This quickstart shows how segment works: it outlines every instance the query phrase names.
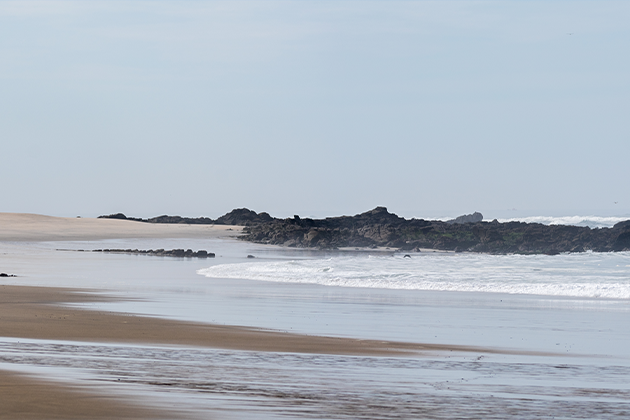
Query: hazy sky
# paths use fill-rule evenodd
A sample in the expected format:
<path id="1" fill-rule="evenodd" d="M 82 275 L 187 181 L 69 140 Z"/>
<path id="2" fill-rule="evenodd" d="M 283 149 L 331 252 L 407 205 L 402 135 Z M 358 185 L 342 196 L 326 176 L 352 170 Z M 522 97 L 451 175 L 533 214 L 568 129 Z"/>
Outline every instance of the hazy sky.
<path id="1" fill-rule="evenodd" d="M 382 204 L 398 214 L 417 217 L 446 216 L 482 210 L 487 217 L 534 213 L 630 215 L 630 1 L 598 1 L 288 1 L 121 1 L 33 2 L 0 0 L 0 211 L 88 217 L 117 211 L 136 216 L 167 214 L 216 217 L 239 206 L 280 216 L 356 214 Z"/>

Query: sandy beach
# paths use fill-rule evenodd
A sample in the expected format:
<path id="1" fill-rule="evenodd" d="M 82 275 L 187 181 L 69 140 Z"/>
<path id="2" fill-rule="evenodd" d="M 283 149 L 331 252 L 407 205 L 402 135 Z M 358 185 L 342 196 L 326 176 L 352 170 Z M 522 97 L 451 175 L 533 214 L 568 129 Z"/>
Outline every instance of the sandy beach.
<path id="1" fill-rule="evenodd" d="M 17 275 L 0 279 L 0 385 L 3 395 L 0 418 L 22 419 L 49 418 L 323 418 L 539 418 L 546 415 L 597 419 L 605 404 L 608 418 L 623 418 L 627 410 L 627 330 L 628 312 L 625 300 L 576 299 L 490 293 L 470 293 L 325 286 L 274 281 L 288 271 L 312 276 L 332 272 L 343 277 L 344 264 L 363 277 L 367 261 L 386 268 L 432 267 L 427 273 L 470 273 L 471 268 L 486 270 L 465 255 L 422 253 L 410 259 L 381 252 L 374 255 L 342 253 L 337 255 L 259 245 L 233 240 L 241 228 L 225 226 L 157 225 L 119 220 L 68 218 L 0 213 L 0 271 Z M 198 248 L 217 253 L 213 259 L 182 258 L 85 251 L 104 248 L 141 249 Z M 502 278 L 514 262 L 503 257 L 481 259 L 483 265 L 496 265 Z M 543 259 L 541 265 L 527 266 L 522 273 L 544 273 L 553 267 Z M 224 277 L 210 278 L 199 274 L 209 267 L 221 269 Z M 253 281 L 246 276 L 270 270 L 271 281 Z M 594 254 L 594 267 L 603 262 Z"/>
<path id="2" fill-rule="evenodd" d="M 445 346 L 374 340 L 362 340 L 293 334 L 242 327 L 195 323 L 109 312 L 100 312 L 66 307 L 62 304 L 105 301 L 116 299 L 83 291 L 63 288 L 0 285 L 0 337 L 73 341 L 158 344 L 173 346 L 199 346 L 250 351 L 383 356 L 416 355 L 420 352 L 453 351 L 495 352 L 496 350 L 462 346 Z M 3 397 L 0 403 L 0 418 L 15 419 L 52 418 L 170 418 L 174 415 L 134 405 L 111 396 L 102 395 L 95 389 L 85 390 L 78 386 L 63 386 L 13 372 L 0 371 L 0 387 Z M 162 225 L 107 219 L 64 218 L 27 214 L 0 213 L 0 241 L 28 242 L 49 241 L 86 241 L 123 238 L 219 238 L 236 236 L 242 228 L 234 226 L 178 225 Z"/>
<path id="3" fill-rule="evenodd" d="M 100 313 L 58 306 L 64 303 L 90 302 L 114 299 L 62 288 L 44 288 L 0 285 L 0 336 L 42 339 L 123 342 L 203 346 L 241 350 L 335 354 L 374 355 L 392 355 L 425 351 L 452 351 L 501 352 L 497 350 L 463 346 L 449 346 L 370 340 L 357 340 L 338 338 L 309 336 L 233 326 L 187 323 L 163 319 L 113 313 Z M 238 234 L 242 228 L 238 226 L 210 225 L 181 225 L 153 224 L 111 219 L 63 218 L 30 214 L 0 213 L 0 241 L 81 241 L 120 238 L 209 238 L 232 237 Z"/>
<path id="4" fill-rule="evenodd" d="M 139 326 L 128 316 L 112 314 L 97 314 L 50 305 L 54 302 L 94 301 L 98 297 L 78 294 L 73 291 L 60 289 L 0 286 L 0 336 L 8 337 L 106 341 L 147 341 L 172 344 L 183 343 L 203 345 L 204 340 L 182 332 L 177 323 L 172 323 L 165 330 L 159 319 L 143 319 Z M 13 419 L 77 419 L 81 418 L 128 419 L 173 418 L 174 414 L 138 406 L 122 401 L 120 397 L 102 396 L 97 389 L 86 390 L 76 386 L 66 386 L 13 372 L 0 371 L 0 418 Z M 241 227 L 220 225 L 161 225 L 113 219 L 67 218 L 17 213 L 0 213 L 0 241 L 13 242 L 65 241 L 72 240 L 82 241 L 123 238 L 204 238 L 231 237 L 239 234 Z M 150 332 L 160 332 L 159 337 L 152 336 Z M 178 333 L 173 338 L 169 335 L 174 332 Z M 132 327 L 120 329 L 120 325 Z"/>
<path id="5" fill-rule="evenodd" d="M 66 218 L 32 214 L 14 213 L 0 213 L 0 241 L 19 241 L 23 242 L 52 241 L 81 241 L 126 238 L 213 238 L 237 236 L 243 228 L 239 226 L 217 225 L 156 224 L 114 219 L 82 218 Z"/>

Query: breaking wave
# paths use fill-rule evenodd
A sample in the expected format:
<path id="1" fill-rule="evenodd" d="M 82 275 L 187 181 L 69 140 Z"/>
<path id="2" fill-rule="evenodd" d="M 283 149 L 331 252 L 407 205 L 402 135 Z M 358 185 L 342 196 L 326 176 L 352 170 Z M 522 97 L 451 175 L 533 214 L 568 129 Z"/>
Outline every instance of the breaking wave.
<path id="1" fill-rule="evenodd" d="M 556 296 L 599 298 L 630 299 L 630 252 L 604 254 L 588 253 L 553 256 L 524 256 L 516 255 L 498 256 L 474 254 L 445 255 L 415 254 L 412 258 L 392 257 L 336 257 L 325 259 L 261 262 L 216 265 L 196 272 L 210 278 L 228 278 L 291 283 L 306 283 L 330 286 L 420 290 L 478 292 L 545 295 Z"/>

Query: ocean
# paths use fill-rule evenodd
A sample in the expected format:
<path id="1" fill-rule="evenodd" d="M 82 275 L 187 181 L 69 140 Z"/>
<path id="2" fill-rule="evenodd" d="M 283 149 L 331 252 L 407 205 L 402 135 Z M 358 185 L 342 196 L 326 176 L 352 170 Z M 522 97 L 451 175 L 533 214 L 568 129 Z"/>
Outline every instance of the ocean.
<path id="1" fill-rule="evenodd" d="M 501 293 L 531 295 L 596 298 L 630 299 L 630 283 L 628 277 L 630 266 L 630 253 L 600 253 L 568 254 L 551 257 L 544 255 L 499 255 L 465 254 L 455 256 L 445 253 L 420 252 L 385 255 L 355 255 L 281 261 L 232 264 L 221 264 L 198 270 L 198 274 L 211 278 L 249 279 L 258 281 L 317 284 L 325 286 L 364 288 L 471 292 Z"/>
<path id="2" fill-rule="evenodd" d="M 281 248 L 228 240 L 150 239 L 52 243 L 0 243 L 0 267 L 21 277 L 3 279 L 3 284 L 78 287 L 125 297 L 125 301 L 81 305 L 90 309 L 125 312 L 221 324 L 250 326 L 308 334 L 486 347 L 508 350 L 505 355 L 476 352 L 433 353 L 418 357 L 367 357 L 233 351 L 185 347 L 141 346 L 0 338 L 0 368 L 32 372 L 58 380 L 95 384 L 113 394 L 132 395 L 153 405 L 177 409 L 190 418 L 263 419 L 312 418 L 416 419 L 541 418 L 621 419 L 630 417 L 630 253 L 587 253 L 546 256 L 494 255 L 434 252 L 405 253 L 391 252 L 330 252 Z M 218 255 L 213 260 L 83 252 L 103 248 L 143 249 L 176 248 L 205 249 Z"/>

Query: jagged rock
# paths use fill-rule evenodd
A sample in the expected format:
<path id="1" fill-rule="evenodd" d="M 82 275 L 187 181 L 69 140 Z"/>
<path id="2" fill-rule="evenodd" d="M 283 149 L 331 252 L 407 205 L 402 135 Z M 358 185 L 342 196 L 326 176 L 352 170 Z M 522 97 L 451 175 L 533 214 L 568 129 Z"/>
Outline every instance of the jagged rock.
<path id="1" fill-rule="evenodd" d="M 625 231 L 630 232 L 630 221 L 617 224 L 614 228 L 591 229 L 586 227 L 556 225 L 550 226 L 534 223 L 511 222 L 502 224 L 496 220 L 484 223 L 479 212 L 458 220 L 466 223 L 451 223 L 418 219 L 407 220 L 389 212 L 385 207 L 378 207 L 370 211 L 353 216 L 343 216 L 316 220 L 306 218 L 274 219 L 269 222 L 245 227 L 245 235 L 240 239 L 261 243 L 298 247 L 330 248 L 349 247 L 389 247 L 409 251 L 423 248 L 441 250 L 480 252 L 501 254 L 512 253 L 553 255 L 563 252 L 581 252 L 587 250 L 606 252 L 630 248 Z"/>
<path id="2" fill-rule="evenodd" d="M 257 243 L 326 249 L 345 247 L 389 247 L 407 251 L 425 249 L 495 253 L 548 254 L 552 255 L 563 252 L 581 252 L 591 250 L 599 252 L 621 251 L 630 249 L 630 220 L 618 223 L 612 228 L 591 229 L 586 227 L 554 225 L 550 226 L 534 223 L 511 222 L 499 223 L 496 219 L 491 222 L 484 222 L 481 214 L 477 212 L 445 222 L 416 219 L 408 220 L 391 213 L 384 207 L 377 207 L 372 210 L 353 216 L 332 217 L 323 219 L 302 218 L 296 215 L 292 218 L 282 219 L 273 218 L 267 213 L 257 213 L 248 209 L 235 209 L 215 221 L 204 217 L 191 219 L 178 216 L 161 216 L 150 219 L 140 219 L 130 218 L 121 213 L 103 217 L 117 218 L 155 223 L 230 224 L 246 226 L 241 239 Z M 184 250 L 163 250 L 154 250 L 151 255 L 191 256 L 202 257 L 199 252 L 186 254 Z M 135 252 L 131 250 L 103 250 L 103 252 Z M 208 257 L 215 256 L 209 252 Z"/>
<path id="3" fill-rule="evenodd" d="M 212 219 L 204 217 L 196 218 L 192 218 L 177 216 L 173 216 L 164 215 L 156 217 L 147 219 L 140 219 L 138 220 L 150 223 L 167 224 L 215 224 L 216 222 Z"/>
<path id="4" fill-rule="evenodd" d="M 268 214 L 264 212 L 259 214 L 254 211 L 244 208 L 236 209 L 218 218 L 216 221 L 217 224 L 234 225 L 246 226 L 252 224 L 269 222 L 274 219 Z"/>
<path id="5" fill-rule="evenodd" d="M 613 248 L 614 251 L 622 251 L 626 249 L 630 249 L 630 230 L 627 231 L 622 233 L 618 235 L 614 243 Z"/>
<path id="6" fill-rule="evenodd" d="M 102 218 L 120 219 L 150 223 L 167 224 L 211 224 L 234 225 L 245 226 L 255 224 L 271 222 L 270 221 L 274 220 L 267 212 L 257 213 L 249 209 L 244 208 L 233 210 L 215 220 L 205 217 L 191 218 L 187 217 L 164 215 L 146 219 L 128 217 L 121 213 L 109 215 L 103 215 L 97 217 Z"/>
<path id="7" fill-rule="evenodd" d="M 117 214 L 103 215 L 97 217 L 99 218 L 103 218 L 116 219 L 120 219 L 125 220 L 128 218 L 122 213 L 115 213 Z"/>
<path id="8" fill-rule="evenodd" d="M 626 220 L 626 221 L 619 222 L 614 225 L 613 228 L 613 229 L 622 230 L 630 230 L 630 220 Z"/>
<path id="9" fill-rule="evenodd" d="M 180 249 L 169 250 L 159 249 L 154 250 L 122 249 L 98 249 L 91 252 L 117 253 L 142 254 L 161 256 L 188 257 L 207 258 L 214 258 L 216 254 L 208 252 L 205 250 L 200 250 L 195 252 L 191 249 L 186 250 Z"/>
<path id="10" fill-rule="evenodd" d="M 445 223 L 453 224 L 457 224 L 474 223 L 480 222 L 484 219 L 482 214 L 478 212 L 474 212 L 473 214 L 465 215 L 463 215 L 451 220 L 449 220 Z"/>

